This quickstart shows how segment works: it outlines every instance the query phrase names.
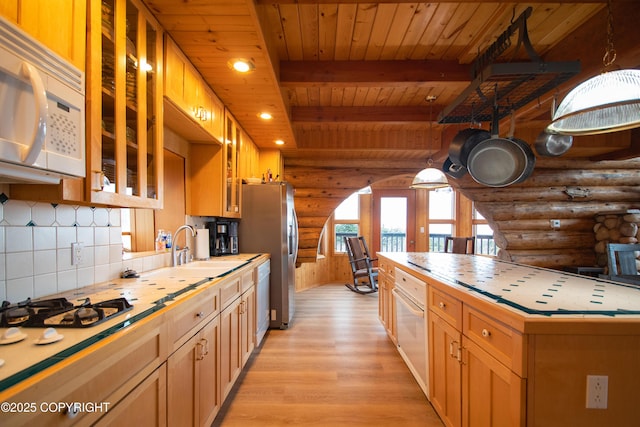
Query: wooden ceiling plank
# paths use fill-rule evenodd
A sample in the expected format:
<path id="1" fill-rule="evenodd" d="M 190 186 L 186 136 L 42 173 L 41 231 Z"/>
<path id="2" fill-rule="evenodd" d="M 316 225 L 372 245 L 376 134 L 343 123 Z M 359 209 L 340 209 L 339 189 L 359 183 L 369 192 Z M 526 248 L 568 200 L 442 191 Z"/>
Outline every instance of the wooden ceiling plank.
<path id="1" fill-rule="evenodd" d="M 536 0 L 536 3 L 541 4 L 563 4 L 567 3 L 569 4 L 578 2 L 581 3 L 602 3 L 604 0 Z M 495 3 L 500 0 L 439 0 L 438 3 Z M 331 4 L 334 3 L 354 4 L 371 3 L 371 0 L 322 0 L 323 3 Z M 278 3 L 283 4 L 306 4 L 310 3 L 314 4 L 319 2 L 319 0 L 278 0 Z M 403 3 L 412 3 L 416 0 L 379 0 L 376 2 L 381 4 L 388 3 L 400 4 Z M 274 0 L 256 0 L 258 4 L 271 4 Z M 616 2 L 637 2 L 637 0 L 616 0 Z"/>
<path id="2" fill-rule="evenodd" d="M 302 29 L 298 12 L 298 7 L 289 5 L 279 4 L 278 9 L 280 14 L 279 18 L 283 31 L 283 36 L 286 41 L 287 57 L 292 60 L 303 60 L 304 58 L 302 39 Z"/>
<path id="3" fill-rule="evenodd" d="M 348 60 L 350 56 L 350 49 L 355 23 L 355 19 L 357 12 L 357 5 L 353 4 L 340 4 L 338 8 L 338 18 L 336 26 L 336 43 L 333 60 Z"/>
<path id="4" fill-rule="evenodd" d="M 356 16 L 352 38 L 349 40 L 350 48 L 348 60 L 363 60 L 370 41 L 372 29 L 377 9 L 376 4 L 359 4 L 357 8 Z"/>
<path id="5" fill-rule="evenodd" d="M 301 32 L 302 44 L 302 54 L 303 60 L 312 61 L 319 61 L 319 13 L 317 5 L 299 5 L 299 14 L 300 24 L 303 29 Z"/>
<path id="6" fill-rule="evenodd" d="M 322 4 L 318 6 L 318 37 L 319 41 L 318 46 L 318 59 L 322 61 L 331 60 L 335 58 L 337 32 L 338 14 L 338 5 L 335 4 L 329 5 Z"/>
<path id="7" fill-rule="evenodd" d="M 388 38 L 396 12 L 399 6 L 395 4 L 378 4 L 372 27 L 368 45 L 364 57 L 365 60 L 381 60 L 381 54 Z"/>
<path id="8" fill-rule="evenodd" d="M 436 5 L 432 3 L 419 3 L 416 7 L 412 19 L 408 26 L 403 39 L 397 51 L 394 59 L 398 60 L 417 59 L 413 55 L 415 47 L 423 35 L 425 29 L 433 17 L 436 9 Z"/>

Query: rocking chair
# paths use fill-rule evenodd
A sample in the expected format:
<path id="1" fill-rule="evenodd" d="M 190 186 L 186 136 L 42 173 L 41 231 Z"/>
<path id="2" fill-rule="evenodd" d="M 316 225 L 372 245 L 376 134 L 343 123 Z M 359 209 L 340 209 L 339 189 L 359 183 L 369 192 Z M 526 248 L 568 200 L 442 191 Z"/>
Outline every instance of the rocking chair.
<path id="1" fill-rule="evenodd" d="M 353 284 L 346 284 L 345 286 L 356 293 L 365 294 L 377 292 L 378 288 L 377 284 L 378 268 L 373 266 L 373 262 L 378 260 L 370 257 L 368 248 L 364 237 L 360 236 L 358 237 L 344 237 L 348 256 L 353 278 Z"/>

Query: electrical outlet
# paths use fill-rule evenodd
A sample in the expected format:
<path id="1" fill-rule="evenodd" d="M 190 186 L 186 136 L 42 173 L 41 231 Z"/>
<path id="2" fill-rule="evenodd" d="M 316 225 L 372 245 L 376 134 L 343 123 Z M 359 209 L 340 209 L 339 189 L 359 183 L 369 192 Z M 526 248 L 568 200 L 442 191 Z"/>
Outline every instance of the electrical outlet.
<path id="1" fill-rule="evenodd" d="M 271 312 L 271 320 L 274 321 L 276 320 L 277 314 L 275 309 L 272 309 Z"/>
<path id="2" fill-rule="evenodd" d="M 592 375 L 588 375 L 587 378 L 586 407 L 586 408 L 607 409 L 608 387 L 608 376 Z"/>
<path id="3" fill-rule="evenodd" d="M 559 229 L 560 227 L 560 220 L 558 219 L 551 219 L 550 221 L 550 225 L 552 229 Z"/>
<path id="4" fill-rule="evenodd" d="M 71 257 L 72 255 L 71 264 L 74 265 L 78 265 L 82 263 L 83 261 L 83 246 L 81 242 L 76 242 L 71 244 Z"/>

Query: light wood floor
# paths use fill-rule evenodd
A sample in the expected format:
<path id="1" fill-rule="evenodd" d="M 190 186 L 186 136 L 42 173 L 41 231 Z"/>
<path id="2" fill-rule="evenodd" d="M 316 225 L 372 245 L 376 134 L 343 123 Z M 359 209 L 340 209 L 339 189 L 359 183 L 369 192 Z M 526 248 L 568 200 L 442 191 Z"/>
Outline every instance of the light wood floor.
<path id="1" fill-rule="evenodd" d="M 386 334 L 377 317 L 378 294 L 361 295 L 351 292 L 343 285 L 326 285 L 296 293 L 296 310 L 293 323 L 288 330 L 269 330 L 261 348 L 256 351 L 213 425 L 222 427 L 283 426 L 419 426 L 423 427 L 442 426 L 441 422 Z"/>

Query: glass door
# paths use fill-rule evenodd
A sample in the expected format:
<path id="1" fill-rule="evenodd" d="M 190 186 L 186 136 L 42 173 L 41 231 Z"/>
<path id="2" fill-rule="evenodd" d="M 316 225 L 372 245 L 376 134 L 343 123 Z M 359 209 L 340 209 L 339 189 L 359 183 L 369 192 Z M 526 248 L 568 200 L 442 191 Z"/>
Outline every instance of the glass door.
<path id="1" fill-rule="evenodd" d="M 411 190 L 379 190 L 373 192 L 373 246 L 375 251 L 390 252 L 410 252 L 415 251 L 415 192 Z"/>

